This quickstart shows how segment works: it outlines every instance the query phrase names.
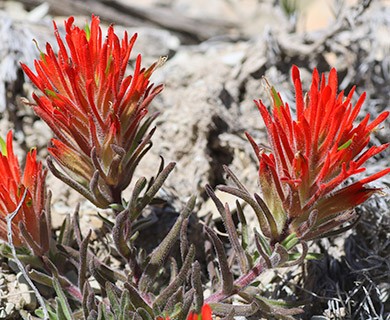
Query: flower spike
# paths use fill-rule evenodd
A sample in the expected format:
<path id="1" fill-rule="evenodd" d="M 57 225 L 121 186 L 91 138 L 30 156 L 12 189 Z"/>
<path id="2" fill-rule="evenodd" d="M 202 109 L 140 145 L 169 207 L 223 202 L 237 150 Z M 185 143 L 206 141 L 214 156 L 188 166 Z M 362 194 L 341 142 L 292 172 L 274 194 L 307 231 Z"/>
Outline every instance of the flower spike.
<path id="1" fill-rule="evenodd" d="M 18 247 L 26 246 L 33 250 L 35 255 L 41 255 L 49 249 L 50 230 L 49 221 L 45 214 L 46 197 L 47 199 L 45 182 L 47 170 L 42 168 L 42 163 L 36 160 L 37 150 L 33 149 L 27 154 L 24 172 L 22 173 L 18 160 L 13 151 L 12 137 L 12 133 L 10 130 L 7 135 L 6 141 L 0 138 L 0 144 L 1 148 L 0 153 L 0 190 L 0 239 L 6 241 L 7 239 L 7 230 L 5 218 L 8 214 L 14 211 L 21 200 L 26 189 L 27 193 L 20 211 L 16 215 L 12 222 L 13 244 Z"/>
<path id="2" fill-rule="evenodd" d="M 65 40 L 61 36 L 54 21 L 54 31 L 59 49 L 56 53 L 50 44 L 46 44 L 46 52 L 41 54 L 41 58 L 34 63 L 35 73 L 22 62 L 22 68 L 26 74 L 43 94 L 39 96 L 33 93 L 35 104 L 31 104 L 36 114 L 49 125 L 56 137 L 52 139 L 49 148 L 50 156 L 61 169 L 56 169 L 52 161 L 49 169 L 59 178 L 81 193 L 99 207 L 107 208 L 111 203 L 121 203 L 121 192 L 129 185 L 134 169 L 150 145 L 150 135 L 144 136 L 151 122 L 145 120 L 146 128 L 142 123 L 148 112 L 148 107 L 153 98 L 163 90 L 162 85 L 154 86 L 150 82 L 151 75 L 158 66 L 159 62 L 154 63 L 148 68 L 141 67 L 141 55 L 136 58 L 133 75 L 125 75 L 130 57 L 137 35 L 130 38 L 126 32 L 121 40 L 117 36 L 112 25 L 108 28 L 107 36 L 103 37 L 98 16 L 92 16 L 92 22 L 83 29 L 75 26 L 73 16 L 65 21 Z"/>
<path id="3" fill-rule="evenodd" d="M 289 234 L 299 231 L 302 225 L 309 219 L 312 212 L 316 212 L 316 222 L 311 225 L 311 232 L 305 232 L 304 240 L 311 239 L 321 229 L 324 233 L 331 230 L 323 230 L 326 223 L 338 216 L 349 217 L 340 219 L 340 224 L 355 217 L 352 209 L 365 201 L 379 190 L 365 185 L 389 173 L 390 167 L 341 189 L 340 185 L 351 176 L 363 172 L 365 162 L 388 147 L 390 143 L 367 148 L 370 140 L 369 135 L 388 117 L 389 112 L 385 111 L 370 123 L 368 114 L 359 124 L 355 122 L 366 96 L 364 92 L 353 106 L 352 99 L 355 88 L 345 97 L 343 92 L 337 93 L 338 82 L 336 69 L 332 69 L 327 78 L 314 70 L 310 90 L 306 95 L 303 93 L 299 70 L 296 66 L 292 67 L 292 78 L 296 94 L 296 118 L 293 118 L 290 106 L 284 102 L 274 88 L 270 88 L 273 104 L 270 112 L 261 101 L 255 101 L 266 126 L 272 151 L 268 153 L 258 147 L 249 134 L 247 136 L 259 160 L 259 180 L 265 202 L 277 222 L 278 238 L 274 241 L 281 241 Z M 345 216 L 345 212 L 353 212 Z M 329 225 L 335 227 L 334 223 Z"/>

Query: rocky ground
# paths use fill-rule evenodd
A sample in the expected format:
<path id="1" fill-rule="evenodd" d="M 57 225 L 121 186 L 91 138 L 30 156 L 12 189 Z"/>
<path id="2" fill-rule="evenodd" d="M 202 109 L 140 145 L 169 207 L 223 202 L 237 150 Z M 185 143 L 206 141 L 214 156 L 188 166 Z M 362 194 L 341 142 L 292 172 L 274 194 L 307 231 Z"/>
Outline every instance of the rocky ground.
<path id="1" fill-rule="evenodd" d="M 151 63 L 161 56 L 168 56 L 168 61 L 154 74 L 154 81 L 166 85 L 164 90 L 150 108 L 161 113 L 156 122 L 158 128 L 153 140 L 154 146 L 139 168 L 138 175 L 152 176 L 158 168 L 159 157 L 177 162 L 177 167 L 166 183 L 163 196 L 179 209 L 191 194 L 198 194 L 197 215 L 202 217 L 210 213 L 218 221 L 218 214 L 203 190 L 206 183 L 215 186 L 226 181 L 221 166 L 227 164 L 250 190 L 257 190 L 257 163 L 243 132 L 248 131 L 257 140 L 267 144 L 263 123 L 252 100 L 260 98 L 269 101 L 265 94 L 263 76 L 275 86 L 287 101 L 293 100 L 290 70 L 293 63 L 301 67 L 304 84 L 309 85 L 311 72 L 315 66 L 322 72 L 336 66 L 340 76 L 340 89 L 349 90 L 355 83 L 358 87 L 357 93 L 367 92 L 367 100 L 362 110 L 375 116 L 390 106 L 390 1 L 319 1 L 193 0 L 150 0 L 141 2 L 127 0 L 109 1 L 61 1 L 61 5 L 53 1 L 4 1 L 0 2 L 0 129 L 2 137 L 11 127 L 23 151 L 37 145 L 41 158 L 46 156 L 45 149 L 51 133 L 45 125 L 26 107 L 20 103 L 20 96 L 31 97 L 32 86 L 25 82 L 18 66 L 20 59 L 30 65 L 38 53 L 32 41 L 33 37 L 43 49 L 45 41 L 53 41 L 51 20 L 55 19 L 61 26 L 65 16 L 75 15 L 82 24 L 92 12 L 100 16 L 105 25 L 115 21 L 117 33 L 125 29 L 130 33 L 136 32 L 140 35 L 135 51 L 142 53 L 145 64 Z M 308 299 L 305 318 L 322 319 L 332 318 L 381 319 L 390 313 L 390 250 L 389 241 L 390 229 L 389 196 L 375 199 L 360 209 L 362 218 L 356 229 L 341 237 L 317 243 L 317 250 L 325 254 L 325 258 L 290 272 L 280 270 L 264 276 L 264 291 L 276 298 L 290 295 L 288 288 L 293 292 L 301 286 L 302 299 Z M 53 220 L 55 227 L 59 226 L 65 214 L 72 212 L 77 202 L 82 202 L 82 225 L 98 228 L 101 223 L 94 207 L 50 176 L 48 184 L 53 193 Z M 3 264 L 0 268 L 0 319 L 13 314 L 16 308 L 29 308 L 36 302 L 31 294 L 22 301 L 11 297 L 17 286 L 21 292 L 26 290 L 9 268 Z M 375 133 L 373 144 L 390 141 L 390 123 L 388 119 L 382 129 Z M 372 163 L 368 174 L 389 165 L 389 150 Z M 389 194 L 390 178 L 386 177 L 375 184 L 385 188 L 384 192 Z M 282 288 L 274 284 L 280 281 L 287 285 Z M 226 201 L 235 201 L 225 196 Z"/>

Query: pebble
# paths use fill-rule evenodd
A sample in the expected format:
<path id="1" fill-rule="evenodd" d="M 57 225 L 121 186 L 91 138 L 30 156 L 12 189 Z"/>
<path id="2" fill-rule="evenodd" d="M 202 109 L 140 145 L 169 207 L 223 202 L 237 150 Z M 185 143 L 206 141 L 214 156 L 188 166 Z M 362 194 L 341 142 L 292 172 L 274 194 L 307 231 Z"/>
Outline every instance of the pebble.
<path id="1" fill-rule="evenodd" d="M 15 304 L 10 302 L 8 302 L 7 304 L 6 302 L 5 310 L 4 310 L 6 315 L 10 315 L 13 311 L 15 308 Z"/>
<path id="2" fill-rule="evenodd" d="M 24 277 L 20 272 L 17 276 L 18 284 L 19 282 L 20 300 L 20 306 L 21 308 L 34 310 L 37 306 L 37 301 L 35 295 L 32 291 L 30 287 Z"/>
<path id="3" fill-rule="evenodd" d="M 227 54 L 222 57 L 222 62 L 230 66 L 235 66 L 241 63 L 245 57 L 245 52 L 241 51 L 236 51 L 238 52 L 232 52 Z"/>

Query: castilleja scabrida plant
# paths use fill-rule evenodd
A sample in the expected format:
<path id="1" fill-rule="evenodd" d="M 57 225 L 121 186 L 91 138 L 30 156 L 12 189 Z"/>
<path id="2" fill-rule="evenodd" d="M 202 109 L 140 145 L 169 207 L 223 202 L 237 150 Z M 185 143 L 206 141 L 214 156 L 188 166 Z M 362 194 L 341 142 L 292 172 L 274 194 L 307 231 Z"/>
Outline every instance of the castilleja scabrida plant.
<path id="1" fill-rule="evenodd" d="M 150 141 L 153 130 L 147 132 L 153 116 L 144 122 L 150 102 L 162 89 L 162 85 L 154 86 L 150 82 L 150 78 L 159 62 L 145 68 L 141 66 L 141 56 L 137 55 L 132 76 L 125 74 L 137 35 L 131 37 L 125 32 L 122 40 L 115 34 L 113 25 L 108 28 L 107 35 L 103 36 L 98 17 L 93 16 L 91 24 L 82 29 L 74 25 L 74 18 L 69 18 L 65 23 L 65 42 L 54 22 L 54 28 L 59 50 L 55 52 L 50 44 L 46 44 L 46 51 L 35 64 L 35 73 L 23 63 L 21 68 L 42 93 L 33 95 L 35 102 L 32 106 L 37 115 L 43 119 L 55 134 L 48 149 L 50 154 L 48 164 L 53 174 L 78 191 L 96 205 L 103 208 L 115 203 L 121 203 L 121 193 L 130 183 L 136 166 L 151 145 Z M 60 170 L 54 165 L 52 158 L 60 166 Z"/>
<path id="2" fill-rule="evenodd" d="M 207 186 L 207 191 L 215 203 L 221 215 L 242 274 L 239 278 L 233 281 L 231 273 L 225 264 L 221 264 L 222 277 L 225 281 L 225 288 L 214 293 L 205 300 L 211 305 L 245 289 L 266 269 L 293 265 L 304 261 L 309 249 L 307 241 L 336 234 L 345 230 L 351 225 L 341 226 L 358 218 L 354 208 L 365 201 L 380 190 L 367 184 L 389 173 L 388 168 L 344 186 L 342 185 L 349 177 L 364 172 L 366 161 L 386 149 L 390 143 L 369 147 L 370 134 L 379 127 L 390 114 L 387 110 L 371 121 L 368 114 L 358 121 L 359 112 L 365 99 L 364 93 L 353 103 L 354 87 L 345 97 L 344 92 L 338 93 L 337 71 L 333 68 L 327 77 L 314 69 L 310 91 L 304 94 L 298 67 L 292 66 L 292 78 L 295 88 L 295 106 L 284 103 L 280 94 L 267 83 L 272 103 L 270 109 L 261 101 L 255 101 L 265 124 L 270 146 L 263 149 L 256 143 L 249 133 L 245 133 L 254 150 L 259 162 L 259 179 L 260 191 L 252 195 L 229 168 L 223 167 L 235 186 L 216 186 L 220 190 L 239 197 L 250 205 L 256 214 L 261 232 L 255 231 L 254 238 L 257 250 L 252 255 L 248 254 L 248 231 L 241 204 L 237 202 L 237 212 L 242 226 L 239 232 L 235 230 L 229 205 L 221 202 L 211 188 Z M 303 250 L 298 254 L 295 247 L 299 242 Z"/>
<path id="3" fill-rule="evenodd" d="M 365 171 L 364 165 L 367 160 L 386 149 L 390 143 L 368 147 L 370 135 L 390 115 L 387 110 L 371 121 L 368 114 L 359 122 L 357 118 L 366 96 L 364 92 L 354 104 L 352 100 L 355 90 L 355 86 L 346 96 L 343 92 L 338 92 L 338 82 L 336 69 L 332 69 L 327 77 L 314 69 L 310 89 L 307 93 L 303 92 L 299 69 L 293 65 L 292 78 L 295 88 L 295 105 L 292 109 L 289 104 L 284 102 L 280 94 L 272 87 L 267 84 L 272 103 L 270 109 L 261 101 L 255 101 L 265 124 L 269 140 L 269 148 L 260 148 L 248 132 L 246 135 L 254 150 L 259 162 L 259 180 L 261 195 L 255 194 L 254 200 L 228 168 L 227 173 L 236 184 L 237 188 L 219 186 L 221 190 L 234 194 L 248 202 L 254 209 L 258 218 L 262 234 L 270 240 L 271 247 L 292 237 L 307 240 L 324 237 L 341 225 L 356 218 L 355 208 L 381 189 L 368 186 L 369 183 L 389 173 L 388 168 L 343 187 L 342 184 L 350 177 Z"/>
<path id="4" fill-rule="evenodd" d="M 291 233 L 296 232 L 299 237 L 306 240 L 320 237 L 344 222 L 355 218 L 354 207 L 364 202 L 379 189 L 367 186 L 367 184 L 389 173 L 390 167 L 342 188 L 342 183 L 350 177 L 365 171 L 364 165 L 367 160 L 386 149 L 390 143 L 368 147 L 370 135 L 389 115 L 388 111 L 384 112 L 371 122 L 368 113 L 360 122 L 356 120 L 366 95 L 362 94 L 354 105 L 352 101 L 355 87 L 345 97 L 344 92 L 338 93 L 338 85 L 336 69 L 331 69 L 327 80 L 324 74 L 320 75 L 316 69 L 313 73 L 311 86 L 308 93 L 304 94 L 298 69 L 295 65 L 292 69 L 292 78 L 295 88 L 295 117 L 290 107 L 273 88 L 269 88 L 273 104 L 269 110 L 261 101 L 255 101 L 265 124 L 269 139 L 271 152 L 259 148 L 249 134 L 246 134 L 253 147 L 259 162 L 259 181 L 264 201 L 270 213 L 267 217 L 269 224 L 265 229 L 267 234 L 275 241 L 282 240 Z"/>
<path id="5" fill-rule="evenodd" d="M 42 163 L 37 160 L 37 150 L 33 149 L 29 151 L 26 157 L 24 170 L 22 172 L 18 159 L 15 154 L 13 148 L 12 133 L 10 130 L 7 135 L 6 141 L 0 138 L 0 234 L 0 240 L 7 241 L 7 230 L 5 217 L 16 209 L 23 196 L 27 188 L 27 192 L 20 210 L 16 215 L 12 222 L 13 243 L 17 247 L 25 246 L 30 248 L 35 255 L 41 255 L 49 249 L 50 233 L 50 224 L 45 209 L 47 199 L 45 182 L 46 178 L 47 170 L 42 168 Z"/>

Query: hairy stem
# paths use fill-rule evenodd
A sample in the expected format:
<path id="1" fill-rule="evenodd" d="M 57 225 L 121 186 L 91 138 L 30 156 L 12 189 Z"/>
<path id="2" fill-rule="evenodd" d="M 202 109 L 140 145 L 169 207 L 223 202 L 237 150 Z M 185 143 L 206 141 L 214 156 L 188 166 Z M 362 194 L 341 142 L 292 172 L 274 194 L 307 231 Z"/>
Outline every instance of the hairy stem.
<path id="1" fill-rule="evenodd" d="M 220 302 L 239 292 L 244 289 L 248 286 L 262 273 L 267 269 L 264 259 L 260 259 L 260 260 L 254 267 L 249 270 L 249 272 L 243 275 L 234 281 L 233 290 L 229 292 L 223 292 L 222 289 L 209 296 L 205 301 L 206 304 Z"/>

